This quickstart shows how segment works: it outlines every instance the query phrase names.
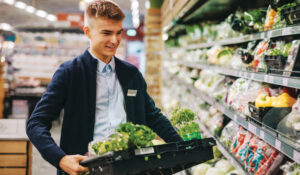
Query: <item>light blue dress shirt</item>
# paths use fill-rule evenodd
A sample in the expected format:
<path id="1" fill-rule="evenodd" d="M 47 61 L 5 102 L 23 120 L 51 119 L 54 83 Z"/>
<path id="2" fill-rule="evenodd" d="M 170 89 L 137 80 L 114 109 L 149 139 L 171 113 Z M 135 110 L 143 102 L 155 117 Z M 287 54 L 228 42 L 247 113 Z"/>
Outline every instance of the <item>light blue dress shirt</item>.
<path id="1" fill-rule="evenodd" d="M 109 64 L 107 64 L 98 59 L 90 52 L 93 57 L 98 60 L 97 72 L 97 76 L 96 105 L 95 122 L 94 131 L 94 135 L 93 140 L 106 140 L 118 127 L 121 123 L 125 123 L 126 119 L 125 102 L 123 93 L 122 88 L 116 75 L 115 66 L 115 60 L 113 56 Z"/>

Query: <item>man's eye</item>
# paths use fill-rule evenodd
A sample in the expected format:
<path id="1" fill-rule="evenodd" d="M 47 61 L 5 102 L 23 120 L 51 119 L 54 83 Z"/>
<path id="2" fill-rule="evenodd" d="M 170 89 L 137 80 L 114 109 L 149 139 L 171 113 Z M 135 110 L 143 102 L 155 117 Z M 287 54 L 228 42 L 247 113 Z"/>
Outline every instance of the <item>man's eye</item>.
<path id="1" fill-rule="evenodd" d="M 110 35 L 110 33 L 104 33 L 104 35 Z"/>

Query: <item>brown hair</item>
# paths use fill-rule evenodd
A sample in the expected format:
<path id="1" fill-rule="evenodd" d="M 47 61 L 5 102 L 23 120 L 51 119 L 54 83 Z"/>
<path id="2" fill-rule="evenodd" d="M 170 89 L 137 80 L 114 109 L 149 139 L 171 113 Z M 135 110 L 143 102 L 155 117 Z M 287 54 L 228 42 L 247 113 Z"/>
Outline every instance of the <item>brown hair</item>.
<path id="1" fill-rule="evenodd" d="M 110 19 L 117 21 L 120 21 L 124 19 L 125 18 L 125 14 L 122 11 L 120 7 L 115 3 L 109 0 L 95 0 L 91 2 L 90 2 L 87 7 L 85 11 L 85 24 L 89 23 L 88 22 L 88 18 L 95 18 L 102 17 Z"/>

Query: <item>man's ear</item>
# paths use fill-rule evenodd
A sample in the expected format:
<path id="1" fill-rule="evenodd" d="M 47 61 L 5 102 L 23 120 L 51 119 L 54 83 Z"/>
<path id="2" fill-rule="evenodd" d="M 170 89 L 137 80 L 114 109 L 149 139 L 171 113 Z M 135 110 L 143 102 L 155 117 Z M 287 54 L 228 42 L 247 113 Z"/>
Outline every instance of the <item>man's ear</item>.
<path id="1" fill-rule="evenodd" d="M 91 38 L 90 31 L 89 27 L 88 26 L 84 26 L 83 29 L 85 36 L 89 38 L 90 39 Z"/>

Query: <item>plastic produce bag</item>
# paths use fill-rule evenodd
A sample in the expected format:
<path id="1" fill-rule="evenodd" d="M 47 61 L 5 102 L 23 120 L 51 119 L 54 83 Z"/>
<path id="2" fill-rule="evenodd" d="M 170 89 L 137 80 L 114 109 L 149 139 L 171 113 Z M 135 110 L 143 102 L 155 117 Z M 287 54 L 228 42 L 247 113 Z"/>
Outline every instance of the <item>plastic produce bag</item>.
<path id="1" fill-rule="evenodd" d="M 230 148 L 231 145 L 234 137 L 237 133 L 239 128 L 237 124 L 235 122 L 231 121 L 224 127 L 224 129 L 223 129 L 221 134 L 220 141 L 228 148 Z"/>
<path id="2" fill-rule="evenodd" d="M 268 30 L 272 29 L 275 22 L 275 19 L 277 15 L 277 12 L 269 6 L 267 12 L 266 19 L 264 25 L 264 29 L 265 31 Z"/>
<path id="3" fill-rule="evenodd" d="M 236 154 L 240 148 L 243 143 L 244 143 L 247 133 L 248 133 L 247 130 L 242 127 L 240 127 L 238 132 L 236 136 L 234 137 L 231 147 L 231 152 L 234 154 Z"/>
<path id="4" fill-rule="evenodd" d="M 293 105 L 291 113 L 288 114 L 277 126 L 277 130 L 281 133 L 290 138 L 296 141 L 296 146 L 299 147 L 300 147 L 300 99 L 298 96 L 296 103 Z"/>
<path id="5" fill-rule="evenodd" d="M 300 173 L 300 164 L 298 164 L 295 162 L 291 163 L 293 162 L 287 162 L 287 163 L 281 166 L 280 168 L 284 171 L 284 175 L 299 175 Z"/>

